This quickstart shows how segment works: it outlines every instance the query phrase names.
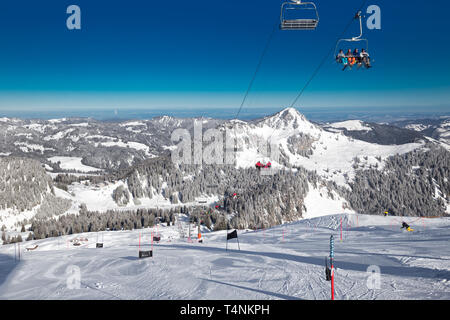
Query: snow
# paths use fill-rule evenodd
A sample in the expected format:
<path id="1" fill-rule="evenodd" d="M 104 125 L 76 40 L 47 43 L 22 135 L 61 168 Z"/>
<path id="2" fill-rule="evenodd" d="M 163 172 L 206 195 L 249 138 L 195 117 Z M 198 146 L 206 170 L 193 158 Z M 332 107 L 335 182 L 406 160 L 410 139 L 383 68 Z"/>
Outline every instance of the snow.
<path id="1" fill-rule="evenodd" d="M 99 135 L 91 135 L 87 136 L 86 134 L 85 138 L 88 139 L 98 139 L 112 141 L 116 140 L 118 139 L 109 136 Z"/>
<path id="2" fill-rule="evenodd" d="M 31 139 L 33 136 L 33 134 L 29 133 L 18 133 L 14 136 L 19 137 L 25 137 L 27 139 Z"/>
<path id="3" fill-rule="evenodd" d="M 54 163 L 61 162 L 60 167 L 64 170 L 77 170 L 83 172 L 100 171 L 102 170 L 94 167 L 88 166 L 87 166 L 81 163 L 82 159 L 81 157 L 70 157 L 60 156 L 56 156 L 54 157 L 48 158 L 49 161 Z"/>
<path id="4" fill-rule="evenodd" d="M 324 187 L 319 188 L 315 188 L 309 183 L 309 191 L 306 197 L 305 196 L 304 204 L 306 208 L 306 211 L 303 215 L 304 218 L 314 218 L 333 214 L 342 213 L 354 213 L 354 211 L 349 209 L 344 209 L 344 205 L 346 201 L 340 197 L 333 191 L 333 199 L 328 196 L 329 191 Z"/>
<path id="5" fill-rule="evenodd" d="M 417 131 L 419 132 L 427 129 L 432 126 L 429 125 L 417 124 L 409 124 L 404 127 L 407 129 Z"/>
<path id="6" fill-rule="evenodd" d="M 131 122 L 127 122 L 119 124 L 121 127 L 128 126 L 146 126 L 146 123 L 145 123 L 141 121 L 133 121 Z"/>
<path id="7" fill-rule="evenodd" d="M 87 186 L 82 183 L 73 183 L 68 188 L 69 193 L 62 197 L 72 200 L 72 202 L 79 205 L 83 203 L 86 204 L 87 209 L 91 211 L 105 212 L 108 210 L 132 210 L 154 208 L 166 208 L 164 209 L 178 208 L 182 206 L 191 206 L 198 205 L 197 201 L 176 204 L 172 204 L 169 199 L 164 197 L 154 189 L 152 198 L 135 198 L 130 194 L 130 200 L 127 205 L 119 206 L 112 198 L 113 191 L 120 186 L 122 186 L 126 189 L 128 188 L 122 180 L 114 183 L 109 183 L 98 185 L 89 185 Z M 219 200 L 217 195 L 209 196 L 198 197 L 206 200 L 207 204 L 211 204 Z M 143 182 L 143 187 L 147 186 Z"/>
<path id="8" fill-rule="evenodd" d="M 131 148 L 136 150 L 145 152 L 146 156 L 150 157 L 154 156 L 150 153 L 149 149 L 150 150 L 149 146 L 146 145 L 141 143 L 130 141 L 126 143 L 120 139 L 117 141 L 110 141 L 97 143 L 94 145 L 98 146 L 99 145 L 107 147 L 114 147 L 114 146 L 126 148 Z"/>
<path id="9" fill-rule="evenodd" d="M 212 205 L 220 200 L 218 196 L 216 195 L 212 196 L 208 195 L 203 195 L 201 196 L 196 198 L 195 201 L 198 203 L 196 204 L 205 205 Z"/>
<path id="10" fill-rule="evenodd" d="M 127 127 L 126 130 L 127 131 L 134 133 L 142 133 L 142 130 L 133 129 L 136 127 Z"/>
<path id="11" fill-rule="evenodd" d="M 157 121 L 160 123 L 165 125 L 172 122 L 180 123 L 180 120 L 177 119 L 170 116 L 164 116 L 160 117 Z"/>
<path id="12" fill-rule="evenodd" d="M 48 122 L 53 123 L 60 123 L 68 120 L 66 119 L 68 118 L 62 118 L 58 119 L 49 119 Z"/>
<path id="13" fill-rule="evenodd" d="M 9 209 L 11 208 L 5 209 L 0 209 L 0 225 L 5 225 L 5 226 L 7 230 L 11 230 L 15 228 L 15 224 L 23 222 L 26 219 L 30 220 L 29 219 L 33 218 L 36 214 L 40 206 L 40 205 L 34 207 L 30 210 L 23 211 L 21 212 L 17 212 L 17 210 Z"/>
<path id="14" fill-rule="evenodd" d="M 424 145 L 420 143 L 412 143 L 398 146 L 394 145 L 381 145 L 373 144 L 358 140 L 352 140 L 347 138 L 343 138 L 333 143 L 330 138 L 325 136 L 323 138 L 329 141 L 322 144 L 315 144 L 317 147 L 312 156 L 308 158 L 298 157 L 291 162 L 302 166 L 309 170 L 315 170 L 324 177 L 334 181 L 340 185 L 346 185 L 346 181 L 343 176 L 346 172 L 351 182 L 355 174 L 355 170 L 353 167 L 353 158 L 357 157 L 361 160 L 360 166 L 366 166 L 377 163 L 375 158 L 379 156 L 383 160 L 392 155 L 397 154 L 401 154 L 409 152 Z M 383 168 L 385 162 L 379 162 L 379 169 Z M 367 160 L 363 159 L 367 156 Z"/>
<path id="15" fill-rule="evenodd" d="M 60 131 L 58 132 L 53 135 L 50 135 L 43 138 L 43 140 L 47 141 L 54 140 L 59 140 L 65 137 L 66 137 L 66 135 L 74 131 L 75 129 L 73 128 L 71 128 L 66 130 Z"/>
<path id="16" fill-rule="evenodd" d="M 33 151 L 38 151 L 42 153 L 44 153 L 44 151 L 55 151 L 55 149 L 51 148 L 45 148 L 44 146 L 35 144 L 31 144 L 24 142 L 16 142 L 18 141 L 14 142 L 14 145 L 19 146 L 19 148 L 22 152 L 27 153 Z"/>
<path id="17" fill-rule="evenodd" d="M 346 129 L 349 131 L 371 131 L 372 129 L 371 127 L 367 126 L 365 126 L 363 122 L 359 120 L 347 120 L 349 121 L 337 122 L 329 124 L 330 127 L 338 129 Z"/>
<path id="18" fill-rule="evenodd" d="M 14 119 L 5 117 L 1 117 L 0 120 L 0 122 L 11 122 L 16 123 L 22 121 L 18 119 Z"/>
<path id="19" fill-rule="evenodd" d="M 89 123 L 87 122 L 84 122 L 80 123 L 70 124 L 70 126 L 79 127 L 88 127 L 89 125 Z"/>
<path id="20" fill-rule="evenodd" d="M 87 186 L 81 183 L 74 183 L 69 186 L 69 193 L 74 195 L 74 197 L 70 199 L 81 204 L 81 203 L 85 203 L 88 209 L 92 211 L 98 211 L 103 212 L 110 209 L 115 209 L 119 206 L 113 201 L 112 194 L 115 189 L 120 186 L 124 186 L 124 182 L 120 181 L 113 184 L 113 183 L 103 186 L 99 187 Z"/>
<path id="21" fill-rule="evenodd" d="M 24 128 L 42 133 L 44 133 L 46 128 L 50 126 L 40 124 L 38 123 L 31 123 L 33 124 L 24 125 Z"/>
<path id="22" fill-rule="evenodd" d="M 53 123 L 59 123 L 67 121 L 67 118 L 61 118 L 59 119 L 49 119 L 48 122 Z"/>
<path id="23" fill-rule="evenodd" d="M 163 224 L 158 227 L 129 231 L 113 231 L 98 233 L 87 233 L 26 242 L 21 244 L 21 262 L 14 262 L 14 245 L 0 246 L 0 262 L 2 268 L 0 299 L 50 300 L 85 299 L 89 300 L 154 299 L 201 300 L 205 299 L 234 300 L 305 299 L 330 300 L 330 283 L 324 280 L 324 258 L 328 256 L 330 234 L 335 236 L 335 295 L 337 300 L 419 300 L 450 299 L 450 257 L 447 240 L 450 236 L 450 218 L 416 220 L 412 218 L 403 218 L 416 230 L 410 233 L 400 229 L 401 219 L 397 217 L 354 215 L 323 216 L 264 230 L 239 230 L 240 251 L 235 240 L 230 240 L 225 251 L 225 231 L 211 232 L 202 229 L 203 243 L 192 243 L 179 236 L 188 229 L 186 224 L 168 227 Z M 141 238 L 141 249 L 150 250 L 150 232 L 161 234 L 161 242 L 153 245 L 153 258 L 138 259 L 139 237 Z M 380 287 L 373 289 L 368 286 L 368 267 L 374 265 L 380 268 Z M 73 278 L 69 268 L 79 270 L 80 288 L 72 288 L 68 286 Z M 87 238 L 80 247 L 75 247 L 71 241 L 77 238 Z M 105 244 L 103 249 L 95 249 L 97 238 Z M 342 218 L 343 224 L 343 238 L 340 242 L 340 222 Z M 37 249 L 27 252 L 24 247 L 33 248 L 37 244 Z"/>

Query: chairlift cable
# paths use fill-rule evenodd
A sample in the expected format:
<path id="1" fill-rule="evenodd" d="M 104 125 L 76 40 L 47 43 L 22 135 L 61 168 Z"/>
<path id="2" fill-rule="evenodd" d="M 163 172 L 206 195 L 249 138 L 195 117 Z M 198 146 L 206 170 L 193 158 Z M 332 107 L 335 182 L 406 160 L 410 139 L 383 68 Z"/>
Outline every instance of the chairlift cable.
<path id="1" fill-rule="evenodd" d="M 335 46 L 337 42 L 335 42 L 335 43 L 330 49 L 324 57 L 320 63 L 306 83 L 300 92 L 293 101 L 290 106 L 292 109 L 297 102 L 303 94 L 306 89 L 318 73 L 322 67 L 328 59 L 331 53 L 334 52 Z M 344 30 L 339 36 L 337 41 L 346 33 L 352 24 L 356 17 L 358 17 L 360 12 L 367 2 L 367 0 L 363 0 L 363 2 L 360 7 L 356 16 L 352 18 L 345 28 Z"/>
<path id="2" fill-rule="evenodd" d="M 276 30 L 277 30 L 279 21 L 277 16 L 277 20 L 272 29 L 265 46 L 260 57 L 257 65 L 247 89 L 242 100 L 239 108 L 237 113 L 236 114 L 235 119 L 237 120 L 240 113 L 245 103 L 250 92 L 257 75 L 261 67 L 262 63 L 271 43 Z M 238 144 L 236 130 L 237 124 L 235 124 L 234 127 L 234 134 L 236 138 L 234 142 L 234 152 L 237 152 L 238 148 Z"/>
<path id="3" fill-rule="evenodd" d="M 278 19 L 277 17 L 277 22 L 274 26 L 261 55 L 257 65 L 246 92 L 241 103 L 237 113 L 235 117 L 235 119 L 237 119 L 245 103 L 251 89 L 258 73 L 261 66 L 264 58 L 267 52 L 274 35 L 278 27 Z"/>

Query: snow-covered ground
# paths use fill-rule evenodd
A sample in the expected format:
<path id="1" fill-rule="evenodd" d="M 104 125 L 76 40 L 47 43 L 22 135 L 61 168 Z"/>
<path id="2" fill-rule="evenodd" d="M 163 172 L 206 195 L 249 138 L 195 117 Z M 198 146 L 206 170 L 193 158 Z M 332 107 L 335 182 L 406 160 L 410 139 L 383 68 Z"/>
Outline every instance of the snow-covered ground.
<path id="1" fill-rule="evenodd" d="M 219 200 L 219 196 L 202 196 L 197 198 L 196 201 L 183 203 L 173 204 L 166 198 L 155 192 L 152 198 L 134 198 L 132 194 L 129 194 L 130 200 L 128 204 L 120 207 L 114 200 L 112 196 L 114 190 L 120 186 L 126 186 L 123 181 L 119 181 L 114 183 L 85 186 L 83 183 L 74 183 L 69 186 L 68 192 L 55 188 L 59 197 L 68 199 L 78 205 L 85 204 L 89 210 L 94 211 L 104 212 L 108 210 L 133 210 L 149 208 L 163 208 L 168 209 L 182 206 L 203 205 L 211 205 Z"/>
<path id="2" fill-rule="evenodd" d="M 329 124 L 330 127 L 338 129 L 346 129 L 350 131 L 371 131 L 372 129 L 371 127 L 367 126 L 365 126 L 363 122 L 359 120 L 349 120 L 341 122 L 337 122 Z"/>
<path id="3" fill-rule="evenodd" d="M 19 148 L 22 152 L 27 153 L 34 150 L 34 151 L 38 151 L 42 153 L 47 150 L 53 151 L 56 149 L 48 148 L 43 147 L 45 146 L 34 144 L 30 144 L 23 142 L 16 142 L 18 141 L 14 142 L 14 145 L 19 146 Z"/>
<path id="4" fill-rule="evenodd" d="M 332 191 L 332 197 L 330 197 L 328 189 L 324 187 L 314 188 L 310 183 L 309 187 L 309 191 L 305 198 L 304 204 L 306 211 L 303 215 L 304 218 L 313 218 L 340 213 L 350 213 L 348 214 L 356 213 L 352 210 L 347 208 L 349 206 L 346 201 L 339 196 L 336 192 Z"/>
<path id="5" fill-rule="evenodd" d="M 7 230 L 11 230 L 17 227 L 20 231 L 20 227 L 23 221 L 26 219 L 28 220 L 33 218 L 37 213 L 39 208 L 40 208 L 40 205 L 38 205 L 31 209 L 32 210 L 27 210 L 19 212 L 17 210 L 9 209 L 11 208 L 5 209 L 0 209 L 0 225 L 5 226 Z M 19 226 L 15 225 L 19 222 Z"/>
<path id="6" fill-rule="evenodd" d="M 417 124 L 408 124 L 410 125 L 406 125 L 405 128 L 408 129 L 416 131 L 420 131 L 418 132 L 428 129 L 430 126 L 431 128 L 431 125 Z"/>
<path id="7" fill-rule="evenodd" d="M 82 158 L 78 157 L 72 157 L 56 156 L 48 159 L 50 161 L 55 163 L 59 162 L 61 163 L 60 165 L 61 169 L 68 170 L 77 170 L 83 172 L 101 171 L 101 169 L 100 169 L 82 164 Z"/>
<path id="8" fill-rule="evenodd" d="M 324 263 L 329 251 L 329 235 L 335 236 L 335 277 L 336 299 L 450 299 L 450 254 L 448 247 L 450 236 L 450 218 L 429 219 L 402 218 L 416 230 L 410 233 L 400 229 L 401 218 L 350 214 L 313 218 L 260 231 L 239 230 L 240 252 L 235 239 L 229 241 L 227 252 L 225 248 L 225 231 L 203 233 L 204 243 L 193 243 L 180 236 L 182 228 L 175 226 L 129 231 L 120 231 L 74 235 L 22 243 L 21 250 L 22 261 L 14 262 L 14 244 L 0 247 L 0 299 L 263 299 L 330 299 L 330 282 L 325 281 Z M 150 236 L 152 231 L 161 234 L 161 243 L 153 245 L 154 258 L 138 259 L 139 233 L 142 249 L 150 248 Z M 378 266 L 381 272 L 379 288 L 374 289 L 367 285 L 369 277 L 368 266 Z M 72 246 L 74 238 L 87 238 L 80 247 Z M 97 237 L 103 240 L 104 248 L 95 249 Z M 25 251 L 25 247 L 32 248 L 38 245 L 34 251 Z M 76 288 L 79 269 L 80 287 Z M 342 243 L 340 223 L 342 217 Z"/>

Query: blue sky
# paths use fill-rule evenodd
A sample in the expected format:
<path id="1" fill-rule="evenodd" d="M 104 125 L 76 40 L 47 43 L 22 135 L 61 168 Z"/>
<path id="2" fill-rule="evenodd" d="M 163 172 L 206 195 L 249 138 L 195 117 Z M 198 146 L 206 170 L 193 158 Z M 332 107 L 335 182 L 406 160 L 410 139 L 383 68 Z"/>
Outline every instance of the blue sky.
<path id="1" fill-rule="evenodd" d="M 90 109 L 95 108 L 115 109 L 140 108 L 234 108 L 238 109 L 270 33 L 279 18 L 280 0 L 180 1 L 152 1 L 60 0 L 20 1 L 4 2 L 0 11 L 0 110 Z M 370 43 L 370 53 L 374 60 L 374 68 L 367 71 L 342 72 L 330 57 L 296 105 L 300 107 L 429 106 L 450 107 L 450 29 L 447 24 L 450 13 L 450 3 L 441 0 L 428 4 L 416 1 L 369 0 L 363 10 L 373 4 L 380 6 L 382 15 L 381 30 L 363 30 Z M 342 31 L 362 1 L 358 0 L 342 1 L 316 0 L 321 19 L 317 31 L 276 31 L 244 108 L 284 107 L 290 104 Z M 73 31 L 66 29 L 66 9 L 71 3 L 81 7 L 82 30 Z M 356 22 L 350 29 L 348 37 L 359 32 Z"/>

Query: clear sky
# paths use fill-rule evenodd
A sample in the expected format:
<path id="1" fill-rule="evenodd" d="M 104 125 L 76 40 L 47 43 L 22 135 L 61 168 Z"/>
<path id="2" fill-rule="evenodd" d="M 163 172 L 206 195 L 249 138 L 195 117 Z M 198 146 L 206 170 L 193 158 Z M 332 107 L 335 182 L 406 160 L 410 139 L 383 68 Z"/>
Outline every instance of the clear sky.
<path id="1" fill-rule="evenodd" d="M 74 109 L 99 108 L 123 109 L 130 108 L 233 108 L 238 109 L 270 33 L 279 19 L 281 0 L 267 0 L 188 1 L 100 0 L 17 0 L 1 2 L 0 15 L 0 110 Z M 369 50 L 374 61 L 374 67 L 366 71 L 342 72 L 331 56 L 295 107 L 398 106 L 414 105 L 450 107 L 450 29 L 448 22 L 450 15 L 450 2 L 441 0 L 428 2 L 416 1 L 369 0 L 366 6 L 374 4 L 381 7 L 381 30 L 369 30 L 364 26 L 365 37 L 369 39 Z M 286 31 L 276 30 L 244 108 L 284 107 L 290 104 L 337 38 L 362 2 L 358 0 L 335 1 L 329 0 L 316 0 L 320 16 L 319 28 L 314 31 Z M 81 9 L 81 30 L 68 30 L 66 26 L 66 7 L 76 3 Z M 356 35 L 359 31 L 356 22 L 350 29 L 348 36 Z"/>

